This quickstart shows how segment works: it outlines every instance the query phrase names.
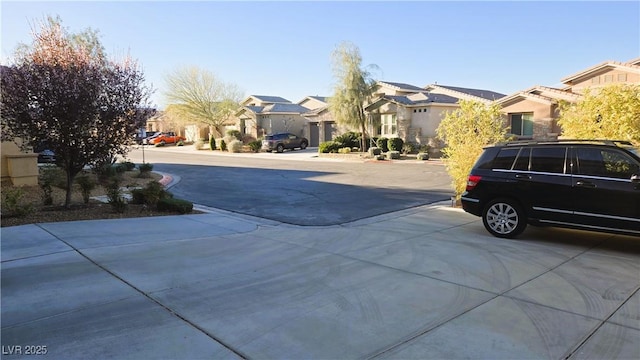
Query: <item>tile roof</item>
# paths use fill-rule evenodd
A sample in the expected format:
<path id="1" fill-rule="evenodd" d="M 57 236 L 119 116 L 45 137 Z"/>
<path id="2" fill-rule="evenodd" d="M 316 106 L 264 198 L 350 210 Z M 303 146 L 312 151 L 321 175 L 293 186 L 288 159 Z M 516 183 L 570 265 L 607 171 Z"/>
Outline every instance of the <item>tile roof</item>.
<path id="1" fill-rule="evenodd" d="M 385 102 L 393 102 L 407 107 L 418 106 L 423 106 L 434 103 L 441 104 L 457 104 L 460 99 L 455 97 L 442 94 L 438 94 L 425 92 L 421 92 L 422 96 L 417 97 L 413 94 L 405 96 L 399 95 L 385 95 L 377 99 L 366 108 L 377 108 Z"/>
<path id="2" fill-rule="evenodd" d="M 260 112 L 264 114 L 267 113 L 297 113 L 301 114 L 307 112 L 308 109 L 298 104 L 277 103 L 267 106 Z"/>
<path id="3" fill-rule="evenodd" d="M 250 95 L 250 97 L 253 97 L 263 102 L 274 103 L 290 103 L 292 102 L 282 97 L 274 96 L 254 95 Z"/>
<path id="4" fill-rule="evenodd" d="M 378 81 L 378 83 L 386 84 L 399 89 L 399 90 L 412 91 L 418 92 L 423 91 L 424 91 L 424 89 L 413 85 L 402 83 L 383 81 Z"/>
<path id="5" fill-rule="evenodd" d="M 574 81 L 594 73 L 608 67 L 615 68 L 622 68 L 629 71 L 640 73 L 640 66 L 633 63 L 639 59 L 635 59 L 630 62 L 626 63 L 611 61 L 606 61 L 581 71 L 574 74 L 561 79 L 562 83 L 569 85 L 572 85 Z"/>
<path id="6" fill-rule="evenodd" d="M 310 98 L 323 102 L 327 103 L 329 99 L 329 97 L 317 96 L 307 96 Z"/>
<path id="7" fill-rule="evenodd" d="M 488 90 L 458 87 L 442 85 L 438 84 L 437 84 L 427 86 L 429 87 L 438 87 L 461 93 L 485 99 L 486 100 L 497 100 L 508 95 Z"/>

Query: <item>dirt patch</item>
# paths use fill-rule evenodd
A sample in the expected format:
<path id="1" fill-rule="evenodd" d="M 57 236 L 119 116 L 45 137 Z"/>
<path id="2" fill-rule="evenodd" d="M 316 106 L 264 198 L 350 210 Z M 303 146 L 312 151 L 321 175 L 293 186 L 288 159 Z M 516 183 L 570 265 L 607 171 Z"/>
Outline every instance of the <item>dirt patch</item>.
<path id="1" fill-rule="evenodd" d="M 60 187 L 52 186 L 52 192 L 53 204 L 44 206 L 44 190 L 39 186 L 30 186 L 14 187 L 9 183 L 3 182 L 1 187 L 0 208 L 2 212 L 0 226 L 4 227 L 37 223 L 103 219 L 117 219 L 156 216 L 179 215 L 175 212 L 161 212 L 144 205 L 128 204 L 124 212 L 120 213 L 115 211 L 111 205 L 95 199 L 91 199 L 85 205 L 79 184 L 74 184 L 70 209 L 64 207 L 66 191 Z M 127 188 L 144 187 L 147 183 L 160 180 L 162 176 L 152 172 L 148 178 L 140 178 L 138 170 L 122 172 L 120 180 L 120 187 Z M 6 197 L 19 191 L 18 202 L 18 209 L 25 211 L 25 215 L 19 216 L 12 214 Z M 93 173 L 87 171 L 86 175 L 96 182 L 96 186 L 91 192 L 91 198 L 107 195 L 106 186 L 100 185 Z M 40 168 L 42 184 L 43 168 Z M 193 210 L 192 214 L 201 212 Z"/>

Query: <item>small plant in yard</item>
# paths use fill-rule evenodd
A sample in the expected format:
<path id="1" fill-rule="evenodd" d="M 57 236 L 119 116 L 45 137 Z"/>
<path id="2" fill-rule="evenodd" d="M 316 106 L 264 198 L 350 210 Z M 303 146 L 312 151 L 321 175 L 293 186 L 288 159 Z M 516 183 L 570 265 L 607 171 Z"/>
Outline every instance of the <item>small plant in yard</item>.
<path id="1" fill-rule="evenodd" d="M 124 198 L 120 189 L 120 181 L 116 178 L 112 178 L 108 184 L 106 188 L 108 202 L 111 206 L 114 211 L 118 213 L 123 213 L 126 209 L 128 205 L 125 198 Z"/>
<path id="2" fill-rule="evenodd" d="M 216 142 L 215 137 L 211 136 L 209 143 L 210 143 L 210 148 L 212 151 L 217 149 L 216 146 Z"/>
<path id="3" fill-rule="evenodd" d="M 143 163 L 138 166 L 140 172 L 139 175 L 140 178 L 146 178 L 150 177 L 150 174 L 153 169 L 153 165 L 148 163 Z"/>
<path id="4" fill-rule="evenodd" d="M 238 153 L 242 152 L 242 147 L 243 145 L 241 141 L 237 140 L 232 140 L 229 144 L 229 146 L 228 147 L 230 152 L 234 153 Z"/>
<path id="5" fill-rule="evenodd" d="M 91 192 L 96 186 L 96 183 L 90 177 L 85 174 L 77 177 L 76 180 L 77 183 L 80 187 L 84 203 L 87 204 L 89 203 Z"/>
<path id="6" fill-rule="evenodd" d="M 144 188 L 140 189 L 136 189 L 132 190 L 132 203 L 137 204 L 146 204 L 155 207 L 159 200 L 166 198 L 171 198 L 172 194 L 164 189 L 164 188 L 158 181 L 154 181 L 147 184 Z"/>
<path id="7" fill-rule="evenodd" d="M 388 139 L 384 137 L 381 137 L 377 140 L 377 144 L 376 144 L 378 148 L 382 149 L 382 152 L 385 152 L 389 151 L 388 144 Z"/>
<path id="8" fill-rule="evenodd" d="M 377 147 L 372 147 L 370 148 L 369 149 L 369 155 L 373 157 L 381 154 L 383 150 Z"/>
<path id="9" fill-rule="evenodd" d="M 238 130 L 227 130 L 227 133 L 226 131 L 227 136 L 234 138 L 241 142 L 242 142 L 242 133 Z"/>
<path id="10" fill-rule="evenodd" d="M 253 152 L 257 153 L 260 151 L 262 144 L 263 143 L 259 140 L 255 140 L 248 143 L 248 144 L 250 148 Z"/>
<path id="11" fill-rule="evenodd" d="M 135 169 L 135 163 L 134 163 L 130 161 L 124 161 L 119 164 L 119 165 L 123 167 L 125 171 L 131 171 Z"/>
<path id="12" fill-rule="evenodd" d="M 220 150 L 223 151 L 227 151 L 227 145 L 224 139 L 223 138 L 220 142 Z"/>
<path id="13" fill-rule="evenodd" d="M 169 198 L 165 198 L 158 201 L 157 207 L 158 211 L 175 211 L 181 214 L 191 213 L 193 209 L 193 203 L 186 200 L 181 199 Z"/>
<path id="14" fill-rule="evenodd" d="M 388 147 L 389 151 L 398 151 L 398 152 L 402 150 L 404 145 L 404 141 L 401 138 L 396 137 L 388 139 Z"/>
<path id="15" fill-rule="evenodd" d="M 420 152 L 422 153 L 418 153 L 416 157 L 418 161 L 419 160 L 429 160 L 429 155 L 428 153 L 424 153 Z"/>
<path id="16" fill-rule="evenodd" d="M 2 205 L 2 212 L 8 216 L 23 217 L 33 212 L 33 206 L 25 202 L 23 198 L 24 196 L 24 192 L 21 188 L 17 187 L 12 187 L 4 191 L 4 197 Z"/>
<path id="17" fill-rule="evenodd" d="M 58 168 L 54 166 L 47 166 L 43 167 L 39 180 L 39 185 L 43 192 L 43 205 L 53 205 L 53 186 L 60 187 L 62 180 L 61 178 L 64 174 L 60 172 Z"/>
<path id="18" fill-rule="evenodd" d="M 176 146 L 184 146 L 184 144 L 183 140 L 179 140 L 176 144 Z"/>
<path id="19" fill-rule="evenodd" d="M 341 144 L 337 142 L 333 141 L 328 141 L 320 143 L 319 150 L 318 148 L 319 153 L 337 153 L 340 148 Z"/>
<path id="20" fill-rule="evenodd" d="M 407 154 L 412 154 L 416 152 L 417 148 L 416 144 L 409 142 L 405 142 L 402 147 L 402 153 L 406 155 Z"/>

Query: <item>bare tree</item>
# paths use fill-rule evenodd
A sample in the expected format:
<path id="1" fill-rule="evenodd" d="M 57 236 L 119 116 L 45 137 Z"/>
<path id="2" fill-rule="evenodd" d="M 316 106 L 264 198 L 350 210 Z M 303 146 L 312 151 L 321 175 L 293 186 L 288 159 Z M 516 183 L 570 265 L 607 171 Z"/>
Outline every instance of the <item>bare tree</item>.
<path id="1" fill-rule="evenodd" d="M 222 126 L 233 116 L 241 101 L 242 93 L 236 85 L 223 82 L 210 72 L 196 67 L 183 67 L 166 76 L 167 88 L 164 94 L 168 103 L 167 112 L 174 116 L 182 118 L 188 121 L 212 126 L 220 136 L 225 135 Z"/>
<path id="2" fill-rule="evenodd" d="M 2 126 L 3 139 L 22 138 L 25 146 L 34 146 L 44 142 L 55 152 L 57 165 L 66 172 L 67 184 L 65 206 L 70 207 L 72 185 L 75 177 L 85 166 L 98 164 L 103 159 L 125 154 L 138 126 L 152 110 L 147 103 L 152 90 L 144 85 L 144 76 L 134 60 L 128 57 L 118 62 L 106 58 L 95 31 L 72 34 L 63 28 L 59 19 L 49 18 L 40 24 L 40 31 L 33 30 L 33 44 L 21 48 L 16 53 L 14 64 L 2 68 L 1 100 Z"/>

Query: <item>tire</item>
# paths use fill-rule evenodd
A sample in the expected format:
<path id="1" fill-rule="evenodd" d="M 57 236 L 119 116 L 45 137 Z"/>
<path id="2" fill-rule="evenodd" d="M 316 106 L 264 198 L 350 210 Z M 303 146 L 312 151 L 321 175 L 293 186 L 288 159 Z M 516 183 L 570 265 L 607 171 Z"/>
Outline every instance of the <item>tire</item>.
<path id="1" fill-rule="evenodd" d="M 284 146 L 282 144 L 278 144 L 276 148 L 276 150 L 278 153 L 282 153 L 284 150 Z"/>
<path id="2" fill-rule="evenodd" d="M 307 148 L 308 144 L 305 142 L 301 142 L 300 147 L 301 150 L 303 150 Z"/>
<path id="3" fill-rule="evenodd" d="M 166 143 L 163 139 L 160 143 L 161 147 L 162 146 L 166 145 Z"/>
<path id="4" fill-rule="evenodd" d="M 523 210 L 519 204 L 511 199 L 501 198 L 490 201 L 483 211 L 482 216 L 483 223 L 488 232 L 497 237 L 504 238 L 513 238 L 523 232 L 527 225 L 527 220 Z"/>

